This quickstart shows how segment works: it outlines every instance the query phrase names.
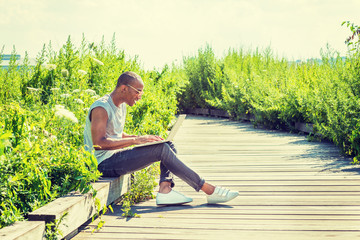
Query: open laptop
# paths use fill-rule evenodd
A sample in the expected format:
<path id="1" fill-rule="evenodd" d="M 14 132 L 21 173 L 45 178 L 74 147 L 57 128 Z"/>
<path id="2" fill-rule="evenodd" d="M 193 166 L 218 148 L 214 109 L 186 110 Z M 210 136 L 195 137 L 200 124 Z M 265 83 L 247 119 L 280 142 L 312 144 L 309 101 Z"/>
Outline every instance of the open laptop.
<path id="1" fill-rule="evenodd" d="M 132 148 L 136 148 L 153 145 L 164 143 L 171 141 L 172 141 L 177 131 L 181 125 L 186 116 L 186 114 L 180 114 L 170 132 L 165 140 L 159 141 L 150 142 L 142 144 L 132 146 Z"/>

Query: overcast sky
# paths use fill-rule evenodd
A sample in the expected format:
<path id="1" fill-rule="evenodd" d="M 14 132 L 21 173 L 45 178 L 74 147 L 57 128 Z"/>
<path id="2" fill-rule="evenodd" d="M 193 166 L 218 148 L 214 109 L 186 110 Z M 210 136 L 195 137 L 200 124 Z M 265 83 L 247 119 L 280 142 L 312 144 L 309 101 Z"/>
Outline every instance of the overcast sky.
<path id="1" fill-rule="evenodd" d="M 138 55 L 145 68 L 161 67 L 166 63 L 170 63 L 176 60 L 182 61 L 183 56 L 191 56 L 196 54 L 199 49 L 209 44 L 220 58 L 229 48 L 262 49 L 270 46 L 276 55 L 291 60 L 313 58 L 320 57 L 320 48 L 325 48 L 327 44 L 345 56 L 346 52 L 345 39 L 350 35 L 350 31 L 340 23 L 348 20 L 360 26 L 360 0 L 206 0 L 63 0 L 0 0 L 0 47 L 5 46 L 5 53 L 11 53 L 14 44 L 18 53 L 23 56 L 26 50 L 31 57 L 36 57 L 43 45 L 51 41 L 54 49 L 59 50 L 70 35 L 77 47 L 84 33 L 87 41 L 99 43 L 104 35 L 106 43 L 110 43 L 114 32 L 116 36 L 117 46 L 130 56 Z"/>

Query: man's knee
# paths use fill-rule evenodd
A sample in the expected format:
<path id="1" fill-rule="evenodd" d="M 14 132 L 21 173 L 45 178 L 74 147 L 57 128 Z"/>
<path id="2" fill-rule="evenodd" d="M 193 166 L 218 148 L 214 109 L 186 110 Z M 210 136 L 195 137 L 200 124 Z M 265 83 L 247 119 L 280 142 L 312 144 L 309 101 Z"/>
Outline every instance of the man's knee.
<path id="1" fill-rule="evenodd" d="M 171 141 L 167 142 L 166 143 L 170 148 L 173 152 L 177 153 L 176 147 L 175 146 L 173 142 Z"/>

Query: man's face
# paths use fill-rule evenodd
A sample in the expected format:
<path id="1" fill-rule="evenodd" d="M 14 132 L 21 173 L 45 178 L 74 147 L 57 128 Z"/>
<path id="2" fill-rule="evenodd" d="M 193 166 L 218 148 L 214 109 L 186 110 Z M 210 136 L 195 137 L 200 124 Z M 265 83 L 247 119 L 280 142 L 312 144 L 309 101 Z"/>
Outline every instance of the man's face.
<path id="1" fill-rule="evenodd" d="M 144 85 L 141 81 L 134 81 L 133 83 L 126 85 L 127 89 L 127 99 L 126 103 L 130 106 L 133 106 L 137 101 L 141 99 L 143 93 Z"/>

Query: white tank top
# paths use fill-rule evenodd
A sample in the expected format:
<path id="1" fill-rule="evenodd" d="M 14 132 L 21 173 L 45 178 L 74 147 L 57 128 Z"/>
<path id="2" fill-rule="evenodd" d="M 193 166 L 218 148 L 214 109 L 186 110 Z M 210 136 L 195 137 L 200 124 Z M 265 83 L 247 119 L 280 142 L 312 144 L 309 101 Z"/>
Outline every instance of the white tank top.
<path id="1" fill-rule="evenodd" d="M 92 152 L 93 150 L 93 145 L 91 131 L 91 124 L 89 116 L 92 110 L 97 107 L 101 107 L 105 109 L 108 115 L 108 119 L 106 127 L 106 137 L 114 139 L 121 139 L 122 137 L 126 116 L 126 105 L 127 104 L 123 103 L 118 107 L 115 106 L 110 96 L 108 94 L 94 102 L 91 106 L 88 113 L 84 130 L 84 138 L 85 150 Z M 110 157 L 115 153 L 122 150 L 120 149 L 116 150 L 95 150 L 94 154 L 99 164 L 104 160 Z"/>

